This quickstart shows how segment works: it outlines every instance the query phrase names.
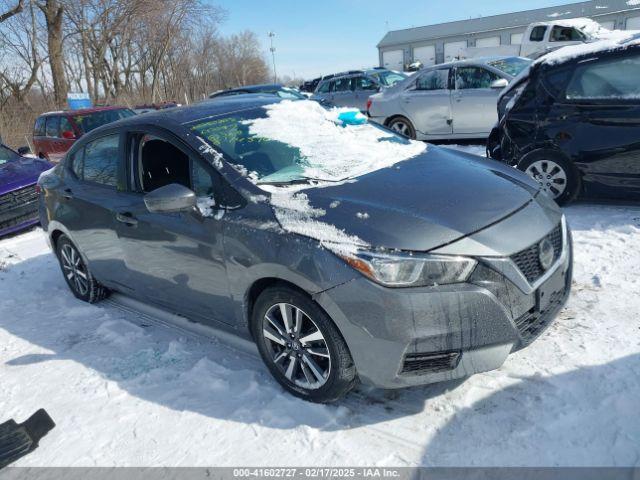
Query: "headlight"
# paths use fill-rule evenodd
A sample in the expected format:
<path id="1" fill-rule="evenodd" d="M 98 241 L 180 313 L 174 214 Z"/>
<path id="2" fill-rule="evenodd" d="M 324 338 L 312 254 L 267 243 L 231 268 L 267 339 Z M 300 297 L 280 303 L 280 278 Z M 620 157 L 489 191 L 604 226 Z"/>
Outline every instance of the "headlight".
<path id="1" fill-rule="evenodd" d="M 477 263 L 474 259 L 463 257 L 436 255 L 418 255 L 399 253 L 390 254 L 367 252 L 362 251 L 353 256 L 341 256 L 349 265 L 376 282 L 389 287 L 398 287 L 429 286 L 458 283 L 462 283 L 467 280 Z"/>

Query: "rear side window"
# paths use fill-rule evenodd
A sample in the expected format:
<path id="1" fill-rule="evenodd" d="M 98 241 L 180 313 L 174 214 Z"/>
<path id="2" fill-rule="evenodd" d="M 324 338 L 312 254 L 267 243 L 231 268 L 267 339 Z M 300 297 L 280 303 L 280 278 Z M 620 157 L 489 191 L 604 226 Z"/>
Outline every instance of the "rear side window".
<path id="1" fill-rule="evenodd" d="M 426 90 L 428 91 L 448 89 L 449 69 L 441 69 L 439 70 L 435 70 L 422 74 L 418 79 L 416 83 L 416 90 Z"/>
<path id="2" fill-rule="evenodd" d="M 34 135 L 37 136 L 44 136 L 46 132 L 45 127 L 45 117 L 38 117 L 36 121 L 34 127 Z"/>
<path id="3" fill-rule="evenodd" d="M 46 137 L 58 137 L 60 121 L 60 116 L 51 116 L 46 118 Z"/>
<path id="4" fill-rule="evenodd" d="M 456 89 L 460 90 L 471 89 L 484 89 L 491 88 L 492 83 L 500 78 L 499 76 L 483 68 L 475 67 L 456 68 L 456 79 L 455 81 Z"/>
<path id="5" fill-rule="evenodd" d="M 351 85 L 351 78 L 342 78 L 335 81 L 335 85 L 334 90 L 336 92 L 344 92 L 352 90 Z"/>
<path id="6" fill-rule="evenodd" d="M 544 38 L 547 28 L 546 26 L 537 26 L 532 29 L 530 36 L 530 41 L 535 42 L 540 42 L 544 40 Z"/>
<path id="7" fill-rule="evenodd" d="M 570 100 L 632 100 L 640 102 L 640 83 L 638 79 L 640 75 L 640 54 L 623 58 L 618 57 L 578 64 L 566 89 L 566 98 Z"/>
<path id="8" fill-rule="evenodd" d="M 71 123 L 67 117 L 61 117 L 60 122 L 60 136 L 63 137 L 67 138 L 71 138 L 74 134 L 73 128 L 71 124 Z M 66 137 L 65 136 L 66 133 Z"/>
<path id="9" fill-rule="evenodd" d="M 117 175 L 119 160 L 119 134 L 115 134 L 99 138 L 87 144 L 84 149 L 84 159 L 82 167 L 82 175 L 77 175 L 84 180 L 103 185 L 117 187 Z"/>

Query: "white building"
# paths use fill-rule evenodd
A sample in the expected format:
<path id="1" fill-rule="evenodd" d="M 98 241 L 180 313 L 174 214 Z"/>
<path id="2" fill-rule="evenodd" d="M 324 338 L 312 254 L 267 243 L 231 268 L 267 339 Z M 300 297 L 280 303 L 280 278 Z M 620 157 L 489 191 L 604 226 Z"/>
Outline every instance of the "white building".
<path id="1" fill-rule="evenodd" d="M 592 18 L 607 29 L 640 30 L 640 0 L 599 0 L 588 1 L 553 7 L 505 14 L 437 24 L 388 32 L 378 44 L 380 66 L 401 71 L 412 62 L 419 61 L 425 66 L 454 60 L 465 47 L 481 47 L 516 44 L 520 44 L 525 30 L 529 23 L 581 17 Z"/>

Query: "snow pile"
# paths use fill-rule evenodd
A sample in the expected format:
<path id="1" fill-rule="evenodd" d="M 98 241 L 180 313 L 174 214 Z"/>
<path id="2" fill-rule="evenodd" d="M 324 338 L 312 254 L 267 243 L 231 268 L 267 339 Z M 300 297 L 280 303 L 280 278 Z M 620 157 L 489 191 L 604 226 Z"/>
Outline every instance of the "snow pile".
<path id="1" fill-rule="evenodd" d="M 286 231 L 312 238 L 318 240 L 322 246 L 338 254 L 347 255 L 353 255 L 359 248 L 368 247 L 367 243 L 356 236 L 349 235 L 343 230 L 339 229 L 333 225 L 317 220 L 326 214 L 325 210 L 312 207 L 306 194 L 291 188 L 274 188 L 272 192 L 271 203 L 277 219 Z"/>
<path id="2" fill-rule="evenodd" d="M 325 109 L 315 101 L 285 101 L 265 106 L 267 117 L 247 121 L 250 134 L 282 142 L 299 149 L 304 159 L 302 176 L 331 181 L 342 180 L 361 175 L 390 166 L 423 153 L 427 147 L 423 142 L 408 140 L 369 124 L 344 126 L 338 116 L 354 110 L 342 108 Z"/>

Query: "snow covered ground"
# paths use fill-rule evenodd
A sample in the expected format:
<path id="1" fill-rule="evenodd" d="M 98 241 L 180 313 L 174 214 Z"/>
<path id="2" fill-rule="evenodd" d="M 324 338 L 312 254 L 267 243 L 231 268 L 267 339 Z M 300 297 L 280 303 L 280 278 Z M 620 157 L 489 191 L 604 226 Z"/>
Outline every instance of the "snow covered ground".
<path id="1" fill-rule="evenodd" d="M 361 388 L 334 406 L 308 404 L 283 392 L 251 349 L 177 329 L 108 302 L 92 306 L 79 302 L 70 294 L 40 229 L 0 241 L 0 422 L 12 417 L 21 422 L 38 408 L 45 407 L 57 424 L 37 450 L 17 463 L 23 466 L 244 465 L 640 465 L 640 207 L 582 204 L 566 208 L 575 243 L 575 280 L 568 306 L 547 332 L 530 347 L 509 357 L 503 368 L 459 382 L 388 392 Z"/>

